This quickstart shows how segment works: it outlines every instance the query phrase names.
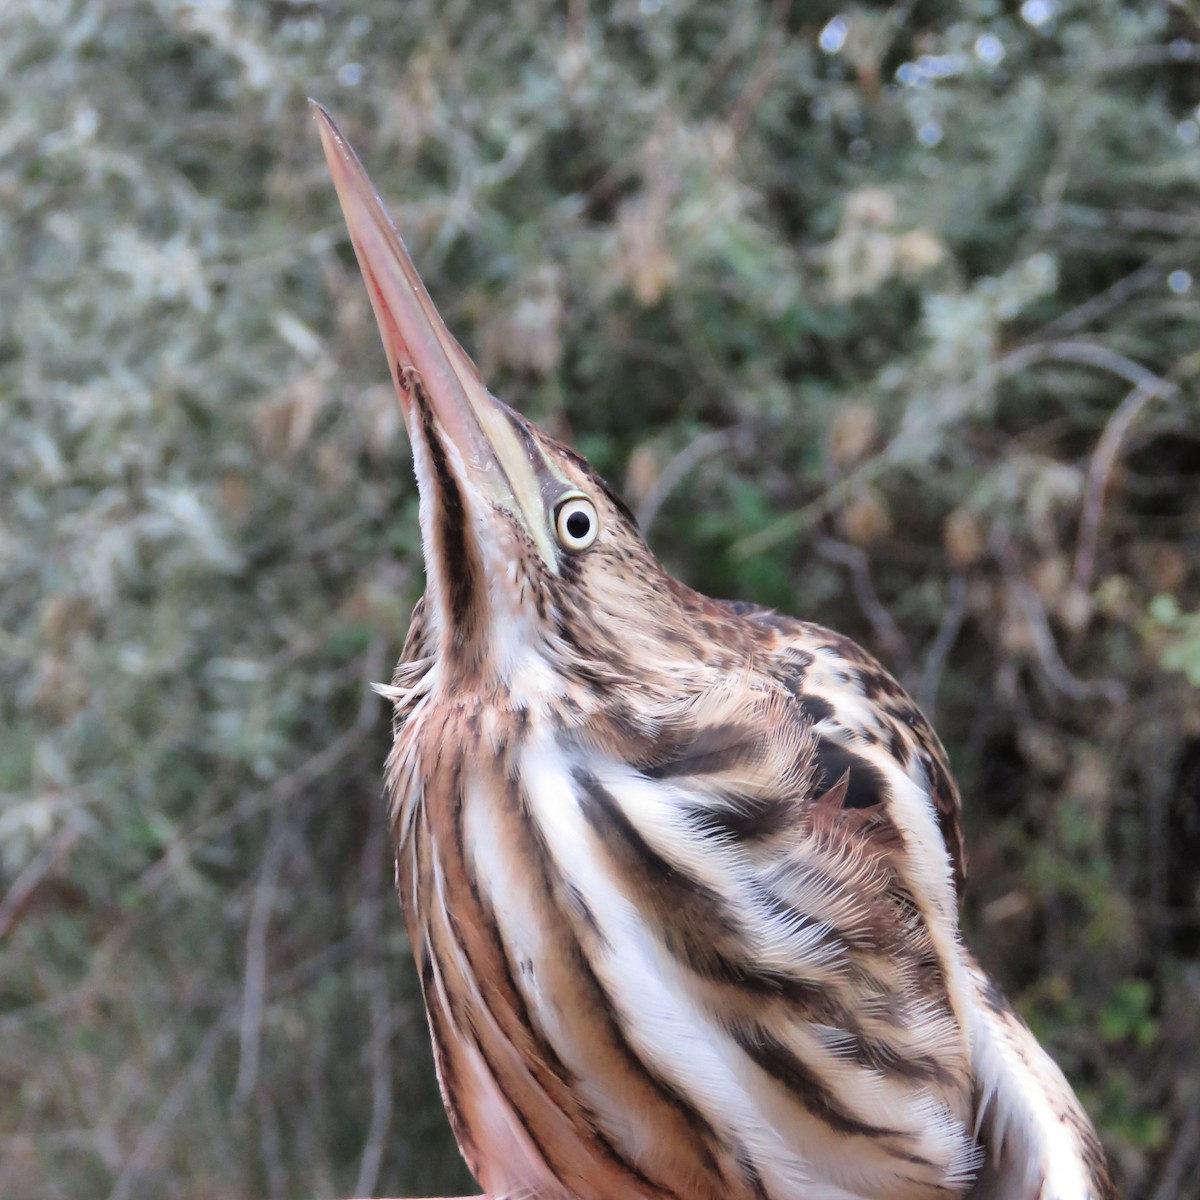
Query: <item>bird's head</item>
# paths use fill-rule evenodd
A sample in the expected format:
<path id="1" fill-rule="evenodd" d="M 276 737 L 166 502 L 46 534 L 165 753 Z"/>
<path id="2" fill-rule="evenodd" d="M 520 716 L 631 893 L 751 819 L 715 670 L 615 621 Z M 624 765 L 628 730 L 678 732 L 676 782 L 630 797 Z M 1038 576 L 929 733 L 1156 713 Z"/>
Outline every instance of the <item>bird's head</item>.
<path id="1" fill-rule="evenodd" d="M 382 337 L 414 454 L 427 580 L 427 612 L 437 658 L 447 681 L 505 679 L 536 665 L 596 672 L 644 672 L 680 641 L 659 636 L 663 627 L 686 625 L 680 610 L 693 595 L 666 575 L 640 536 L 631 512 L 581 456 L 540 430 L 489 393 L 476 368 L 440 318 L 387 211 L 351 147 L 321 107 L 313 105 L 324 149 Z"/>

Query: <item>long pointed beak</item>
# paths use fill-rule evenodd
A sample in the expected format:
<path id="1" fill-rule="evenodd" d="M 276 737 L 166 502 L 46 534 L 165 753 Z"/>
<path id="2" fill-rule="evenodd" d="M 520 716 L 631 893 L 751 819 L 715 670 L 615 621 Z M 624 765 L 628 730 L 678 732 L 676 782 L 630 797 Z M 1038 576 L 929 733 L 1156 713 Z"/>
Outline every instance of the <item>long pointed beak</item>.
<path id="1" fill-rule="evenodd" d="M 333 181 L 381 334 L 410 435 L 414 436 L 414 374 L 418 379 L 440 429 L 457 450 L 472 485 L 519 516 L 550 567 L 557 562 L 542 498 L 541 473 L 515 430 L 509 411 L 489 393 L 474 363 L 450 333 L 436 309 L 391 218 L 353 149 L 323 107 L 310 100 Z"/>

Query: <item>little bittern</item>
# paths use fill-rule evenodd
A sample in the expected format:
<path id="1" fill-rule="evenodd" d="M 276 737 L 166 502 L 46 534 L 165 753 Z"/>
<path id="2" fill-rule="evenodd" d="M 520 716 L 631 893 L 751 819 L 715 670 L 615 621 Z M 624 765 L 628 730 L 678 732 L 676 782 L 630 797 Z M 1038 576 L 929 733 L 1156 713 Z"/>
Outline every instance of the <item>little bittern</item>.
<path id="1" fill-rule="evenodd" d="M 847 637 L 752 605 L 712 601 L 668 576 L 645 544 L 627 507 L 583 458 L 495 399 L 443 323 L 359 161 L 326 114 L 315 108 L 321 138 L 384 343 L 414 455 L 427 579 L 392 685 L 395 742 L 385 767 L 399 888 L 428 1015 L 443 1098 L 466 1162 L 493 1198 L 574 1200 L 1110 1200 L 1116 1195 L 1095 1133 L 1067 1082 L 960 940 L 957 894 L 964 878 L 959 796 L 937 736 L 894 679 Z"/>

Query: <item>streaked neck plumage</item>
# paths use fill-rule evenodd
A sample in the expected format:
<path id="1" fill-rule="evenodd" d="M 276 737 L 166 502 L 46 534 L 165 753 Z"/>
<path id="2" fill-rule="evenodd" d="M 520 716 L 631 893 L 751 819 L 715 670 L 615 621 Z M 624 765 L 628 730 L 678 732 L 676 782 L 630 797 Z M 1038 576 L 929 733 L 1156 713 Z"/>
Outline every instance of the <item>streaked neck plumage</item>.
<path id="1" fill-rule="evenodd" d="M 415 453 L 428 584 L 391 686 L 396 739 L 386 767 L 402 902 L 426 1004 L 446 1107 L 470 1169 L 498 1200 L 1115 1200 L 1096 1137 L 1067 1082 L 960 943 L 956 896 L 964 875 L 959 797 L 938 739 L 897 682 L 849 639 L 758 608 L 710 601 L 671 579 L 651 554 L 627 509 L 585 461 L 494 399 L 443 324 L 365 173 L 328 118 L 319 113 L 322 137 L 378 321 Z"/>

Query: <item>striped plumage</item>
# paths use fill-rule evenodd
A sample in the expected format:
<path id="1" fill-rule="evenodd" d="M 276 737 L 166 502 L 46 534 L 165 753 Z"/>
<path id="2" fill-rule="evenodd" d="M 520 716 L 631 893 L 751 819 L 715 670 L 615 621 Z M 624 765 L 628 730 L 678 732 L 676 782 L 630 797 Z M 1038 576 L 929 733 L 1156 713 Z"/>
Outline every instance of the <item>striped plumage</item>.
<path id="1" fill-rule="evenodd" d="M 1115 1196 L 1095 1134 L 1066 1081 L 960 942 L 956 904 L 964 869 L 957 793 L 938 739 L 898 683 L 848 638 L 762 609 L 708 600 L 666 575 L 645 544 L 628 511 L 584 460 L 493 399 L 441 322 L 356 158 L 319 110 L 321 133 L 398 387 L 420 485 L 427 582 L 393 684 L 395 743 L 386 768 L 400 892 L 425 998 L 444 1099 L 465 1159 L 493 1198 L 567 1200 L 1108 1200 Z"/>

